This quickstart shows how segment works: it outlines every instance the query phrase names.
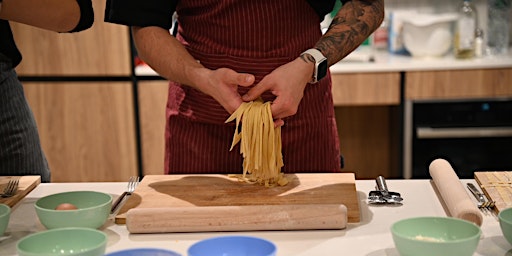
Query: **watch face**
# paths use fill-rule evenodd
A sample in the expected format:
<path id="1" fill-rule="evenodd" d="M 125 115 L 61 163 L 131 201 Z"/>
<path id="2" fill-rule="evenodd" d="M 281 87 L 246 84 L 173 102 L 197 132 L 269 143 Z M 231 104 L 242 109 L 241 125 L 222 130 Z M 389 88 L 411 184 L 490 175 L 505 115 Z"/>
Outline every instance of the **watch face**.
<path id="1" fill-rule="evenodd" d="M 321 61 L 318 65 L 317 81 L 325 77 L 326 76 L 328 67 L 327 60 L 323 60 L 325 61 Z"/>

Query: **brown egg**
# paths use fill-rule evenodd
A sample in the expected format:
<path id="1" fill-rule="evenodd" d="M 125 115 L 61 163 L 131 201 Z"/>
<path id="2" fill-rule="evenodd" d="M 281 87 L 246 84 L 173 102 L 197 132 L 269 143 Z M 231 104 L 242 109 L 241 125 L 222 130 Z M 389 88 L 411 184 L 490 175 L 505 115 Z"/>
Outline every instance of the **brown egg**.
<path id="1" fill-rule="evenodd" d="M 59 205 L 54 209 L 57 210 L 75 210 L 79 209 L 74 205 L 69 203 L 63 203 Z"/>

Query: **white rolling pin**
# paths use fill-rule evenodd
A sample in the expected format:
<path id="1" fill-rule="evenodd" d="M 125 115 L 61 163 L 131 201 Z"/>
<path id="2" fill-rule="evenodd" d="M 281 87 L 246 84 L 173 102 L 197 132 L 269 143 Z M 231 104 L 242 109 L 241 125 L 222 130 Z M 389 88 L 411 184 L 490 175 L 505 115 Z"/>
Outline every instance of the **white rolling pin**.
<path id="1" fill-rule="evenodd" d="M 474 201 L 472 201 L 449 162 L 443 159 L 436 159 L 430 164 L 429 169 L 430 174 L 451 216 L 469 221 L 481 226 L 483 218 L 481 213 Z"/>
<path id="2" fill-rule="evenodd" d="M 178 232 L 236 231 L 275 230 L 300 230 L 323 229 L 345 229 L 347 222 L 347 207 L 342 204 L 310 204 L 308 205 L 258 205 L 236 206 L 215 206 L 193 207 L 155 208 L 135 208 L 127 211 L 126 224 L 129 233 L 155 233 Z"/>

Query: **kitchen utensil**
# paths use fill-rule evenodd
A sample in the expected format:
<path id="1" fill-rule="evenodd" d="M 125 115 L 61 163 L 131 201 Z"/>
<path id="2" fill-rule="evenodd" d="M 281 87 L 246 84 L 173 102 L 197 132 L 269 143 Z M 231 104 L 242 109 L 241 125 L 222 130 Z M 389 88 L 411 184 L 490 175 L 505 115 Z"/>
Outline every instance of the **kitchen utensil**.
<path id="1" fill-rule="evenodd" d="M 107 242 L 107 235 L 101 231 L 88 228 L 60 228 L 40 232 L 29 235 L 20 240 L 17 245 L 17 249 L 19 256 L 35 256 L 70 255 L 93 256 L 103 256 L 106 250 Z"/>
<path id="2" fill-rule="evenodd" d="M 468 194 L 457 175 L 451 166 L 449 162 L 443 159 L 434 159 L 429 166 L 429 172 L 442 200 L 443 201 L 450 216 L 473 222 L 479 226 L 482 224 L 483 218 L 482 214 Z"/>
<path id="3" fill-rule="evenodd" d="M 5 198 L 14 196 L 16 193 L 18 189 L 19 185 L 19 179 L 17 178 L 16 178 L 9 180 L 9 181 L 7 185 L 4 189 L 2 195 L 1 193 L 1 197 Z"/>
<path id="4" fill-rule="evenodd" d="M 256 237 L 248 236 L 223 236 L 206 239 L 198 242 L 192 245 L 188 250 L 188 256 L 213 256 L 236 255 L 267 256 L 275 256 L 277 249 L 274 243 L 268 240 Z"/>
<path id="5" fill-rule="evenodd" d="M 383 204 L 387 202 L 383 197 L 381 192 L 379 191 L 370 191 L 369 194 L 368 199 L 368 203 L 373 204 Z"/>
<path id="6" fill-rule="evenodd" d="M 35 207 L 36 213 L 41 223 L 48 229 L 71 227 L 99 228 L 105 223 L 109 215 L 112 198 L 111 194 L 93 191 L 73 191 L 49 195 L 38 199 L 35 203 Z M 56 207 L 64 203 L 68 203 L 73 205 L 79 209 L 73 210 L 56 210 Z"/>
<path id="7" fill-rule="evenodd" d="M 486 196 L 481 192 L 480 191 L 475 185 L 471 183 L 467 183 L 467 186 L 471 193 L 474 195 L 478 202 L 477 203 L 478 208 L 483 209 L 490 209 L 494 208 L 495 204 L 494 202 L 488 200 Z"/>
<path id="8" fill-rule="evenodd" d="M 126 227 L 130 233 L 154 233 L 177 232 L 197 232 L 275 230 L 300 230 L 323 229 L 342 229 L 346 227 L 347 221 L 347 208 L 341 204 L 312 204 L 308 205 L 260 205 L 226 206 L 181 207 L 167 208 L 135 208 L 127 211 Z M 162 217 L 169 216 L 169 218 Z"/>
<path id="9" fill-rule="evenodd" d="M 135 190 L 135 189 L 139 183 L 139 177 L 137 176 L 131 176 L 128 182 L 127 189 L 127 190 L 122 193 L 116 200 L 113 204 L 111 210 L 111 214 L 115 213 L 115 212 L 120 204 L 126 196 L 130 196 Z"/>
<path id="10" fill-rule="evenodd" d="M 284 174 L 289 182 L 286 186 L 278 186 L 270 188 L 241 182 L 237 179 L 224 175 L 145 175 L 135 191 L 126 201 L 115 216 L 115 223 L 120 224 L 125 224 L 128 210 L 135 208 L 139 209 L 156 208 L 177 208 L 188 207 L 197 208 L 213 206 L 221 207 L 243 206 L 250 205 L 264 208 L 269 205 L 306 205 L 304 206 L 327 204 L 342 204 L 347 207 L 347 223 L 360 222 L 360 213 L 359 198 L 356 190 L 354 173 L 301 173 L 297 174 Z M 194 221 L 207 225 L 217 218 L 221 219 L 226 217 L 224 213 L 215 212 Z M 175 216 L 163 215 L 159 219 L 172 221 Z"/>
<path id="11" fill-rule="evenodd" d="M 490 201 L 494 202 L 493 210 L 498 213 L 502 210 L 512 207 L 512 171 L 483 171 L 479 172 L 474 172 L 474 176 L 475 180 L 484 193 Z"/>
<path id="12" fill-rule="evenodd" d="M 376 179 L 376 186 L 375 191 L 370 191 L 368 198 L 370 204 L 381 204 L 385 203 L 394 204 L 400 204 L 404 200 L 403 199 L 399 193 L 395 192 L 391 192 L 389 191 L 384 177 L 379 175 Z"/>
<path id="13" fill-rule="evenodd" d="M 0 183 L 2 187 L 7 185 L 9 181 L 15 179 L 19 180 L 19 183 L 16 194 L 10 197 L 0 197 L 0 202 L 9 206 L 12 207 L 14 206 L 21 200 L 31 191 L 40 184 L 41 180 L 40 176 L 0 176 Z"/>
<path id="14" fill-rule="evenodd" d="M 449 217 L 415 217 L 397 221 L 392 225 L 391 230 L 392 235 L 395 246 L 400 255 L 430 256 L 433 255 L 446 255 L 469 256 L 473 255 L 479 243 L 481 234 L 481 230 L 478 226 L 471 222 L 457 218 Z"/>

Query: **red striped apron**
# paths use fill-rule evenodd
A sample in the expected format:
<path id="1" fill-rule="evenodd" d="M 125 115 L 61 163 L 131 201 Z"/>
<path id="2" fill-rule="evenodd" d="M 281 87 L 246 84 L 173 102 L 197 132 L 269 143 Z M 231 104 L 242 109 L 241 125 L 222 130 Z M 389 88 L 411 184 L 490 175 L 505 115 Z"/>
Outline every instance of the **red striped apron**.
<path id="1" fill-rule="evenodd" d="M 318 16 L 306 1 L 288 0 L 260 0 L 256 1 L 238 0 L 181 0 L 177 7 L 179 24 L 177 37 L 185 46 L 189 52 L 207 68 L 214 69 L 225 67 L 240 72 L 255 74 L 256 79 L 255 84 L 274 69 L 296 58 L 303 51 L 313 46 L 321 35 Z M 234 125 L 223 123 L 229 116 L 225 109 L 212 98 L 192 88 L 171 82 L 169 86 L 168 102 L 166 112 L 166 138 L 165 173 L 241 173 L 243 160 L 237 147 L 229 151 L 234 131 Z M 318 84 L 308 85 L 296 115 L 285 119 L 285 124 L 282 129 L 284 172 L 334 172 L 340 170 L 340 157 L 338 137 L 332 100 L 330 75 Z M 265 101 L 273 100 L 274 96 L 269 93 L 262 96 Z M 240 87 L 239 91 L 242 96 L 248 89 Z"/>

